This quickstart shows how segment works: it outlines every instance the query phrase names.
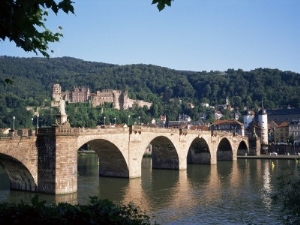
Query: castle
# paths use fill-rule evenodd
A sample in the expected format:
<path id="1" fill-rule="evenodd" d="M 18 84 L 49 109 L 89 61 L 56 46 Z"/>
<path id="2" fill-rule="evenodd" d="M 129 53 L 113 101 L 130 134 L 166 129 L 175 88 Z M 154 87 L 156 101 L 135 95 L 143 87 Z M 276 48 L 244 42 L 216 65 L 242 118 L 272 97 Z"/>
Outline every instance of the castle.
<path id="1" fill-rule="evenodd" d="M 90 89 L 85 87 L 74 87 L 74 91 L 67 91 L 63 92 L 60 84 L 53 84 L 52 96 L 53 100 L 51 104 L 53 106 L 59 106 L 60 99 L 62 99 L 69 103 L 91 103 L 93 107 L 99 106 L 105 103 L 113 103 L 113 108 L 123 110 L 130 108 L 136 105 L 139 107 L 145 106 L 149 108 L 151 107 L 152 103 L 147 102 L 142 100 L 136 100 L 128 98 L 128 92 L 119 90 L 107 89 L 100 91 L 95 92 L 97 93 L 91 93 Z"/>

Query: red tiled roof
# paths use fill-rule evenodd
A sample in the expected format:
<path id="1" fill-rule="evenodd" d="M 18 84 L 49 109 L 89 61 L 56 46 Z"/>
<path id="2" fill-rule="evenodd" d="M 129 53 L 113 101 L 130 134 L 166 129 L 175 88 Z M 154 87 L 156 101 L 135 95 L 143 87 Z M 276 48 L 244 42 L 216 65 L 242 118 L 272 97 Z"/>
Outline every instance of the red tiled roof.
<path id="1" fill-rule="evenodd" d="M 288 127 L 289 125 L 289 123 L 287 122 L 282 122 L 277 126 L 280 127 Z"/>
<path id="2" fill-rule="evenodd" d="M 243 124 L 235 120 L 217 120 L 213 122 L 212 125 L 221 125 L 228 124 L 233 125 L 236 124 L 241 125 Z"/>

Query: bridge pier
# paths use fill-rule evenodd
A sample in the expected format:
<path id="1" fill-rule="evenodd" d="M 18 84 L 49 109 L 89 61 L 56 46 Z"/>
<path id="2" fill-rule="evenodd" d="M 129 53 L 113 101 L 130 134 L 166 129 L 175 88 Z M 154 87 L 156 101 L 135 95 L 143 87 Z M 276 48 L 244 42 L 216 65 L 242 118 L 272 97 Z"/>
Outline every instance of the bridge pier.
<path id="1" fill-rule="evenodd" d="M 129 141 L 128 146 L 128 162 L 129 178 L 136 178 L 141 177 L 141 168 L 143 155 L 144 151 L 141 151 L 141 142 L 139 141 Z"/>
<path id="2" fill-rule="evenodd" d="M 38 159 L 38 184 L 37 191 L 40 192 L 52 194 L 66 194 L 73 193 L 77 191 L 77 136 L 72 135 L 71 133 L 59 135 L 56 130 L 56 128 L 48 128 L 44 130 L 40 129 L 37 137 Z"/>

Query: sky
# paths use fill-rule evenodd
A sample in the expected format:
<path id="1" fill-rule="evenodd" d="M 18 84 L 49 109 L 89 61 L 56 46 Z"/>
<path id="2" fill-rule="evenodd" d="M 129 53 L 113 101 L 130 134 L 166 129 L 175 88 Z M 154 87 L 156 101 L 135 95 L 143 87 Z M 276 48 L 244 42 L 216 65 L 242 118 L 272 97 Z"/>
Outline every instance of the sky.
<path id="1" fill-rule="evenodd" d="M 49 48 L 55 51 L 50 57 L 60 57 L 67 56 L 90 61 L 122 65 L 135 64 L 150 64 L 178 70 L 203 71 L 225 71 L 229 69 L 240 69 L 248 71 L 258 68 L 269 68 L 300 73 L 300 0 L 174 0 L 171 7 L 166 7 L 163 11 L 159 12 L 155 5 L 151 4 L 152 0 L 92 0 L 78 1 L 74 0 L 75 14 L 60 13 L 56 16 L 50 15 L 47 22 L 48 28 L 53 31 L 57 30 L 58 25 L 62 27 L 63 37 L 59 43 L 51 44 Z M 27 53 L 8 41 L 0 41 L 0 55 L 23 57 L 36 57 L 36 53 Z"/>

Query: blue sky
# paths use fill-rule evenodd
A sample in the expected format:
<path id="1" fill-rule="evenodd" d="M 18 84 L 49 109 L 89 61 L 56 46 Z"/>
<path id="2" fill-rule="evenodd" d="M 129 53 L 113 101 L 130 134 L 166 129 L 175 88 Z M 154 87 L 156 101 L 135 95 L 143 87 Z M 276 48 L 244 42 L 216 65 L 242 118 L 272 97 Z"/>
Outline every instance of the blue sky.
<path id="1" fill-rule="evenodd" d="M 48 27 L 54 31 L 58 26 L 62 26 L 63 37 L 60 42 L 50 46 L 55 52 L 52 57 L 68 56 L 90 61 L 109 63 L 121 65 L 132 64 L 151 64 L 179 70 L 205 71 L 216 70 L 223 71 L 229 68 L 240 69 L 247 71 L 257 68 L 276 68 L 286 71 L 300 72 L 300 0 L 175 0 L 171 6 L 160 12 L 157 9 L 155 5 L 151 5 L 152 0 L 93 0 L 75 1 L 75 15 L 59 13 L 58 16 L 49 16 L 48 21 Z M 18 48 L 11 42 L 0 42 L 0 55 L 27 57 L 35 57 L 34 53 L 29 54 Z"/>

